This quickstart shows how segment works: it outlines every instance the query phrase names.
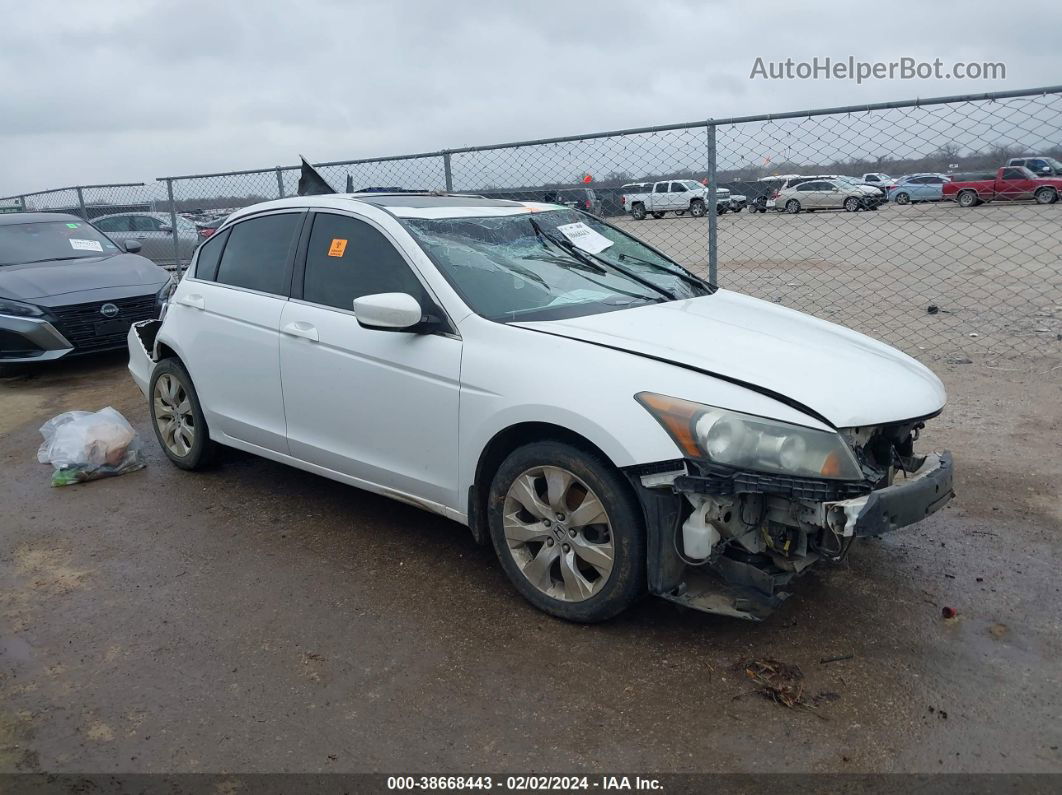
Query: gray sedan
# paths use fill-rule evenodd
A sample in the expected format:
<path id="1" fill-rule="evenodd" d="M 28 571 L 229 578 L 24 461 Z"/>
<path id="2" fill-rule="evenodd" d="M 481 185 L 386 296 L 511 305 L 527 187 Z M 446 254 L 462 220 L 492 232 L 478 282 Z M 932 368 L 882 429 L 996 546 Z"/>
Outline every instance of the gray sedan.
<path id="1" fill-rule="evenodd" d="M 159 265 L 171 267 L 176 265 L 174 254 L 174 233 L 171 217 L 168 213 L 121 213 L 92 218 L 92 224 L 116 240 L 137 240 L 141 245 L 141 254 Z M 178 253 L 181 262 L 188 262 L 198 244 L 205 238 L 191 221 L 178 215 L 176 230 Z"/>

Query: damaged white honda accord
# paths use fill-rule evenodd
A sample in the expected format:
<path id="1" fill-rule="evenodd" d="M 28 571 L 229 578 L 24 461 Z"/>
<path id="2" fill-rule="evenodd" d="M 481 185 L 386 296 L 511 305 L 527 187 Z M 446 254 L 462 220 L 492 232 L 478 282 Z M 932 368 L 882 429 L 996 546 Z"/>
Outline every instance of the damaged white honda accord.
<path id="1" fill-rule="evenodd" d="M 946 403 L 943 385 L 927 367 L 883 343 L 830 323 L 708 284 L 663 253 L 592 216 L 562 206 L 451 195 L 371 193 L 299 197 L 253 205 L 234 214 L 198 251 L 161 321 L 140 322 L 129 331 L 130 373 L 146 396 L 158 441 L 173 464 L 186 469 L 202 469 L 220 443 L 418 506 L 467 525 L 480 543 L 491 543 L 514 587 L 536 607 L 565 619 L 590 622 L 615 616 L 646 592 L 702 610 L 759 621 L 791 593 L 793 580 L 815 562 L 843 559 L 856 538 L 894 531 L 937 511 L 953 497 L 950 454 L 915 451 L 919 431 Z"/>

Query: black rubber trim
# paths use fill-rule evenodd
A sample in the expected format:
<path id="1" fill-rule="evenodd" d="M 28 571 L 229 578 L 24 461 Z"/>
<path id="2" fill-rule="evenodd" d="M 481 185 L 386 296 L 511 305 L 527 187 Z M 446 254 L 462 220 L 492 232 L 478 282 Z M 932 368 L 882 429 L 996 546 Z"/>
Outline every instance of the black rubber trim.
<path id="1" fill-rule="evenodd" d="M 867 481 L 846 481 L 737 470 L 726 466 L 690 459 L 687 463 L 691 474 L 677 477 L 672 485 L 676 491 L 722 496 L 744 493 L 768 494 L 818 502 L 845 500 L 872 492 L 872 484 Z"/>

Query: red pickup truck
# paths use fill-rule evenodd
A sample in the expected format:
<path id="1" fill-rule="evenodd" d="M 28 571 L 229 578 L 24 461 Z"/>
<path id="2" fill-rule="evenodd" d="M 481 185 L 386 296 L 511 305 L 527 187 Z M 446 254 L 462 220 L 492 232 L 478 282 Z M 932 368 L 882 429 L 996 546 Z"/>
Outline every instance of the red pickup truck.
<path id="1" fill-rule="evenodd" d="M 1018 166 L 1007 166 L 999 168 L 994 178 L 990 174 L 978 175 L 956 175 L 943 185 L 943 199 L 956 201 L 961 207 L 971 207 L 993 200 L 1013 201 L 1018 200 L 1034 200 L 1039 204 L 1050 204 L 1055 202 L 1062 193 L 1062 177 L 1039 178 L 1027 168 Z"/>

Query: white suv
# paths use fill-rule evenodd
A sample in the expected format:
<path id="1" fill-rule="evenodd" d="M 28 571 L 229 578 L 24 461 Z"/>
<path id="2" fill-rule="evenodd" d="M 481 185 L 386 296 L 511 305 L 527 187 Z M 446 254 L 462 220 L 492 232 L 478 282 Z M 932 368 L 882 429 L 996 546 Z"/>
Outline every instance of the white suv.
<path id="1" fill-rule="evenodd" d="M 161 320 L 136 324 L 129 334 L 130 372 L 145 395 L 158 440 L 173 464 L 186 469 L 202 469 L 220 443 L 422 507 L 469 526 L 477 541 L 491 542 L 515 587 L 535 606 L 566 619 L 594 622 L 617 614 L 646 591 L 706 611 L 759 619 L 789 594 L 790 581 L 818 559 L 842 559 L 854 539 L 916 522 L 946 503 L 953 492 L 949 454 L 918 455 L 913 446 L 919 430 L 946 402 L 941 382 L 922 364 L 881 343 L 813 317 L 709 285 L 664 254 L 595 217 L 553 205 L 458 196 L 356 194 L 288 198 L 237 211 L 201 248 Z"/>

